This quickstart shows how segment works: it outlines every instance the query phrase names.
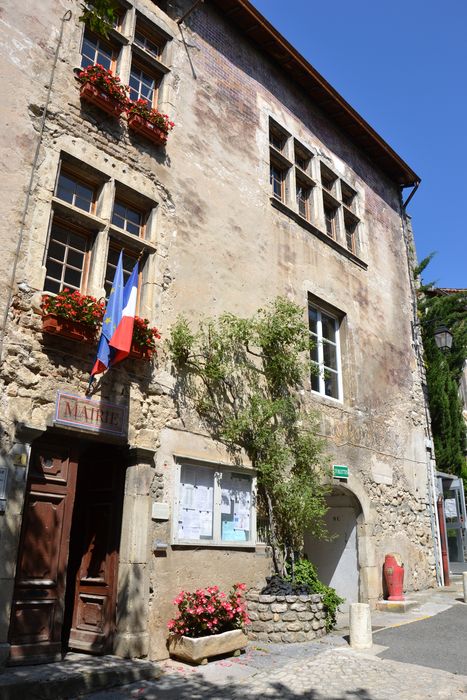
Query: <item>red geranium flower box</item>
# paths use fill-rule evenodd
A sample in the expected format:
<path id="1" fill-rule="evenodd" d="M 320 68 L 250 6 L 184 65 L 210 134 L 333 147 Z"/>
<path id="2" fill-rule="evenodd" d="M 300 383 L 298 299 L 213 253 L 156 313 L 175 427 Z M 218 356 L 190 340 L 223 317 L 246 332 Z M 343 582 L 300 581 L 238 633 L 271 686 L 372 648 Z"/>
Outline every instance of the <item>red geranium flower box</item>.
<path id="1" fill-rule="evenodd" d="M 125 108 L 124 104 L 113 99 L 104 92 L 89 82 L 82 83 L 80 90 L 80 95 L 81 99 L 97 107 L 102 111 L 114 118 L 119 119 Z"/>
<path id="2" fill-rule="evenodd" d="M 167 141 L 167 134 L 159 128 L 144 118 L 137 114 L 128 114 L 128 124 L 129 128 L 150 140 L 157 145 L 165 145 Z"/>
<path id="3" fill-rule="evenodd" d="M 47 314 L 42 317 L 42 331 L 52 335 L 58 335 L 79 342 L 94 342 L 96 334 L 94 329 L 85 324 L 58 316 L 54 314 Z"/>
<path id="4" fill-rule="evenodd" d="M 129 357 L 135 359 L 142 359 L 146 361 L 150 361 L 153 355 L 154 350 L 142 347 L 134 343 L 133 342 L 130 350 Z"/>

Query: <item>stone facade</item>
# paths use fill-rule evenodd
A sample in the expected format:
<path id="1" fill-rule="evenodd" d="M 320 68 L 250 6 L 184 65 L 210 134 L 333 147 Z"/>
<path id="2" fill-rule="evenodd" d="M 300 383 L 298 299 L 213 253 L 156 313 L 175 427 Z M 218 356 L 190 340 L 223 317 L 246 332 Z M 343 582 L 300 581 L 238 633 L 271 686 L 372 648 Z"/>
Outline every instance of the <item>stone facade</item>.
<path id="1" fill-rule="evenodd" d="M 249 591 L 246 596 L 251 624 L 248 628 L 248 636 L 252 640 L 289 643 L 309 641 L 326 634 L 326 626 L 322 600 L 319 594 L 297 596 L 293 595 L 281 596 L 263 595 L 253 591 Z"/>
<path id="2" fill-rule="evenodd" d="M 408 591 L 435 584 L 434 515 L 429 475 L 432 465 L 425 444 L 427 425 L 422 383 L 411 333 L 414 305 L 410 265 L 410 241 L 396 176 L 329 118 L 313 97 L 220 12 L 216 3 L 204 3 L 188 17 L 181 31 L 176 21 L 192 2 L 168 3 L 168 13 L 149 0 L 125 3 L 123 26 L 110 36 L 118 53 L 118 70 L 123 82 L 129 81 L 132 52 L 141 60 L 141 49 L 133 46 L 135 23 L 153 27 L 165 41 L 157 106 L 177 123 L 165 148 L 155 147 L 131 134 L 125 120 L 113 121 L 80 101 L 74 70 L 80 63 L 84 29 L 79 2 L 25 0 L 20 8 L 11 0 L 2 7 L 2 78 L 5 97 L 0 108 L 6 127 L 0 136 L 3 159 L 1 186 L 6 195 L 1 225 L 0 298 L 8 313 L 3 327 L 0 413 L 1 465 L 7 472 L 6 509 L 0 516 L 0 656 L 9 654 L 8 632 L 29 458 L 39 436 L 62 436 L 91 450 L 95 441 L 114 444 L 108 436 L 61 428 L 54 421 L 57 390 L 84 396 L 96 348 L 42 335 L 39 305 L 45 282 L 50 229 L 60 220 L 88 238 L 86 277 L 81 290 L 102 298 L 109 245 L 119 244 L 143 254 L 138 314 L 158 326 L 164 339 L 179 313 L 195 324 L 201 316 L 230 312 L 246 317 L 280 294 L 305 306 L 308 302 L 334 317 L 340 333 L 339 399 L 305 388 L 311 406 L 320 413 L 320 432 L 326 440 L 330 463 L 350 465 L 348 481 L 333 481 L 330 505 L 342 506 L 343 493 L 352 498 L 357 539 L 355 562 L 359 600 L 374 604 L 382 594 L 382 564 L 387 551 L 400 551 L 406 566 Z M 172 600 L 179 591 L 217 584 L 224 590 L 239 580 L 258 590 L 272 567 L 268 549 L 254 538 L 255 524 L 252 516 L 250 541 L 185 542 L 178 535 L 181 468 L 191 462 L 214 473 L 234 467 L 228 451 L 209 437 L 190 412 L 180 408 L 177 380 L 162 348 L 152 364 L 128 359 L 104 376 L 93 397 L 126 406 L 128 418 L 125 464 L 127 471 L 123 497 L 115 652 L 127 656 L 166 657 L 167 620 L 174 614 Z M 270 196 L 270 129 L 271 119 L 287 134 L 289 153 L 278 158 L 290 171 L 283 203 Z M 95 187 L 95 213 L 84 213 L 57 196 L 56 180 L 63 167 Z M 292 165 L 294 144 L 301 144 L 311 156 L 308 175 L 303 175 L 310 187 L 311 220 L 300 218 L 291 189 L 300 180 Z M 112 223 L 112 208 L 119 197 L 145 212 L 145 238 L 136 239 Z M 345 244 L 344 184 L 354 192 L 358 229 L 354 253 Z M 338 241 L 326 235 L 324 202 L 328 196 L 336 204 Z M 336 175 L 337 191 L 326 195 L 323 174 L 327 167 Z M 245 457 L 240 470 L 244 479 L 254 476 Z"/>

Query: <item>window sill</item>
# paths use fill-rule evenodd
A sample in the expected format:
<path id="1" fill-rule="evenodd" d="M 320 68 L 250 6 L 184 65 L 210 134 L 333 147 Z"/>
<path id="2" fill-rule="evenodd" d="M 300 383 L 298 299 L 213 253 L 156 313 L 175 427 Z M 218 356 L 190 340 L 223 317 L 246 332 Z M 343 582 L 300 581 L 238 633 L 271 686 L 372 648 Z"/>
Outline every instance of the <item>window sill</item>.
<path id="1" fill-rule="evenodd" d="M 264 547 L 264 545 L 260 543 L 236 542 L 224 543 L 204 541 L 192 542 L 194 541 L 177 541 L 171 542 L 171 548 L 206 548 L 246 550 L 254 551 L 259 547 Z"/>
<path id="2" fill-rule="evenodd" d="M 316 227 L 311 223 L 305 219 L 283 202 L 271 196 L 270 199 L 271 203 L 274 207 L 293 220 L 303 228 L 309 232 L 360 267 L 366 271 L 369 265 L 356 255 Z"/>
<path id="3" fill-rule="evenodd" d="M 342 407 L 344 403 L 342 399 L 339 399 L 322 394 L 311 389 L 310 392 L 312 399 L 323 403 L 329 406 L 336 407 Z"/>
<path id="4" fill-rule="evenodd" d="M 136 56 L 146 63 L 150 67 L 158 71 L 159 73 L 166 74 L 170 72 L 170 69 L 158 59 L 150 53 L 138 45 L 133 43 L 132 48 L 132 52 L 133 56 Z"/>
<path id="5" fill-rule="evenodd" d="M 113 28 L 115 27 L 110 27 L 109 30 L 109 39 L 117 42 L 121 45 L 128 45 L 129 43 L 129 38 L 124 35 L 120 30 Z"/>
<path id="6" fill-rule="evenodd" d="M 103 230 L 106 225 L 102 219 L 54 196 L 52 197 L 52 201 L 54 216 L 57 216 L 88 230 Z"/>
<path id="7" fill-rule="evenodd" d="M 157 246 L 153 243 L 146 239 L 135 236 L 113 225 L 109 225 L 109 234 L 112 239 L 116 239 L 131 248 L 141 251 L 157 252 Z"/>

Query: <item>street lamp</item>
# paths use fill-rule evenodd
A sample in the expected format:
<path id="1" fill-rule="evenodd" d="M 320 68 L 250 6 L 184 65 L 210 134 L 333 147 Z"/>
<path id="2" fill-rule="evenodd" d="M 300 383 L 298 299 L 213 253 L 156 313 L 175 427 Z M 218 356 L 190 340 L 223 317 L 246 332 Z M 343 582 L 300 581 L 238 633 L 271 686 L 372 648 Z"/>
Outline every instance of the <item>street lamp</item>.
<path id="1" fill-rule="evenodd" d="M 446 352 L 450 350 L 452 346 L 453 336 L 449 329 L 444 325 L 437 328 L 434 332 L 434 336 L 435 342 L 437 346 L 442 352 Z"/>

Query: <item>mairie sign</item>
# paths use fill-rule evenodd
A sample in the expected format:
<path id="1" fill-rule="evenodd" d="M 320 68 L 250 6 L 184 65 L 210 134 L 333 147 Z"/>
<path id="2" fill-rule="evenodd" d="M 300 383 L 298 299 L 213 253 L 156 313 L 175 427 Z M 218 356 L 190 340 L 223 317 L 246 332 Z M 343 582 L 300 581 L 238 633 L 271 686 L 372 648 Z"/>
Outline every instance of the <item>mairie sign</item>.
<path id="1" fill-rule="evenodd" d="M 57 396 L 54 423 L 71 427 L 78 429 L 100 433 L 122 436 L 126 435 L 127 425 L 126 417 L 127 413 L 126 407 L 108 402 L 104 402 L 73 395 L 59 390 Z"/>
<path id="2" fill-rule="evenodd" d="M 339 479 L 348 479 L 349 475 L 349 467 L 344 465 L 333 465 L 333 477 Z"/>

